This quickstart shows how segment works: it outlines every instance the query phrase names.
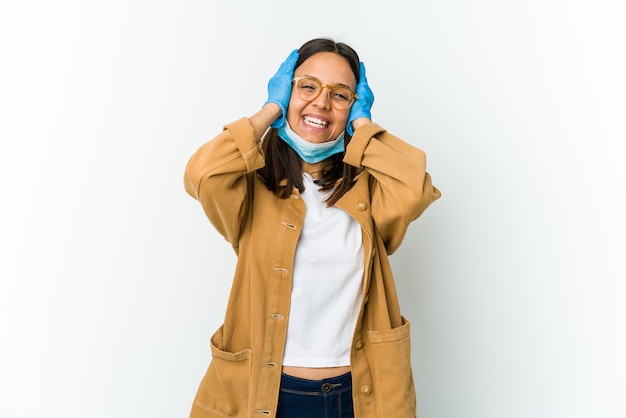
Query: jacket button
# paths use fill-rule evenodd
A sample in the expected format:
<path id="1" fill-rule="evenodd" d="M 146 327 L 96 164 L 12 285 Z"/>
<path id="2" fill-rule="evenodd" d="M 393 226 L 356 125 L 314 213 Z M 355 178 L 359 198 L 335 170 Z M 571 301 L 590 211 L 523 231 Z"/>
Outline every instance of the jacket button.
<path id="1" fill-rule="evenodd" d="M 367 208 L 367 204 L 365 202 L 361 201 L 359 201 L 356 206 L 359 211 L 365 211 Z"/>
<path id="2" fill-rule="evenodd" d="M 368 396 L 371 394 L 372 390 L 370 386 L 366 385 L 365 385 L 361 387 L 361 390 L 360 390 L 363 395 Z"/>
<path id="3" fill-rule="evenodd" d="M 363 347 L 363 342 L 359 340 L 359 341 L 356 342 L 355 347 L 356 350 L 361 350 Z"/>

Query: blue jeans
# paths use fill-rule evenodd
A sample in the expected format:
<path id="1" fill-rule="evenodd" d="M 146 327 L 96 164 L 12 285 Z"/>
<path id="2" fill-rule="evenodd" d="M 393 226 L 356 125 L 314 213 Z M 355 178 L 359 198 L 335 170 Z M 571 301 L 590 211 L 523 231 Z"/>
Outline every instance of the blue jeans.
<path id="1" fill-rule="evenodd" d="M 353 418 L 352 387 L 351 372 L 340 376 L 321 380 L 308 380 L 282 374 L 277 413 L 276 418 Z"/>

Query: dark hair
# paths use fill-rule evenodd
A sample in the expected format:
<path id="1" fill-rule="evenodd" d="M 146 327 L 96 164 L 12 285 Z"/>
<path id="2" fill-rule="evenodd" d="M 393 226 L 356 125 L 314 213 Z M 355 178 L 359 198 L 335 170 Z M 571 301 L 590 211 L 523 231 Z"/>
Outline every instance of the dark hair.
<path id="1" fill-rule="evenodd" d="M 271 128 L 263 138 L 262 147 L 265 157 L 265 167 L 257 170 L 270 190 L 279 197 L 284 199 L 290 196 L 293 186 L 304 192 L 304 186 L 299 157 L 293 149 L 277 136 L 277 129 Z M 326 162 L 322 176 L 316 183 L 325 191 L 334 190 L 326 201 L 327 205 L 331 206 L 335 203 L 351 188 L 358 169 L 343 162 L 345 147 L 344 152 L 330 157 Z M 338 43 L 328 38 L 317 38 L 308 41 L 299 48 L 299 56 L 294 68 L 299 66 L 310 57 L 321 52 L 333 52 L 346 59 L 358 83 L 360 78 L 360 63 L 358 55 L 354 49 L 344 43 Z M 344 139 L 345 146 L 349 144 L 351 137 L 346 133 Z"/>

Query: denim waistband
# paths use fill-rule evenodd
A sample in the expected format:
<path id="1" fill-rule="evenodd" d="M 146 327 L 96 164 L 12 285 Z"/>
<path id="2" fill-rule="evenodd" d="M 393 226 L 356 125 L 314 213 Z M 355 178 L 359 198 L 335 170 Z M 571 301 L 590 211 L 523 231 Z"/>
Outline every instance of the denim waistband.
<path id="1" fill-rule="evenodd" d="M 293 393 L 322 396 L 329 396 L 335 394 L 339 394 L 351 390 L 352 382 L 351 373 L 349 372 L 339 376 L 318 380 L 313 380 L 305 379 L 284 374 L 281 375 L 281 390 L 284 391 Z"/>

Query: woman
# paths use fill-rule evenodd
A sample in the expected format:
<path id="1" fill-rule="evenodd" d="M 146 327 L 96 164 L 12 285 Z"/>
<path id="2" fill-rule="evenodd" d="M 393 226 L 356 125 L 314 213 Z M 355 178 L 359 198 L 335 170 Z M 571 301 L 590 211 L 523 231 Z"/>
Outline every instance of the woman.
<path id="1" fill-rule="evenodd" d="M 409 418 L 416 416 L 415 396 L 410 361 L 409 322 L 401 316 L 388 256 L 398 248 L 410 222 L 416 219 L 440 194 L 425 171 L 425 154 L 371 122 L 371 108 L 374 97 L 365 77 L 365 67 L 352 47 L 326 39 L 313 39 L 291 53 L 268 83 L 268 100 L 256 114 L 227 125 L 222 133 L 204 145 L 191 157 L 185 172 L 185 189 L 198 200 L 215 228 L 230 242 L 239 257 L 224 322 L 211 339 L 212 361 L 198 391 L 190 417 L 250 417 L 306 418 L 310 417 Z"/>

